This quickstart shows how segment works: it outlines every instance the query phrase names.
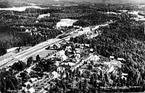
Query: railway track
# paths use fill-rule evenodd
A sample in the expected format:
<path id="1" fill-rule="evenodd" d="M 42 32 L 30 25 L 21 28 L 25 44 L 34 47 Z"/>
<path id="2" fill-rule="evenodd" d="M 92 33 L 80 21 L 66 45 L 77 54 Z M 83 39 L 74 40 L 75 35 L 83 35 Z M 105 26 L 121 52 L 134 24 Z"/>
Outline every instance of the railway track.
<path id="1" fill-rule="evenodd" d="M 83 34 L 90 29 L 87 29 L 90 27 L 86 27 L 82 29 L 84 30 L 79 33 L 79 30 L 78 29 L 74 31 L 72 31 L 68 33 L 65 34 L 68 35 L 68 34 L 70 35 L 65 37 L 61 39 L 60 39 L 56 37 L 55 39 L 50 39 L 41 43 L 38 44 L 33 47 L 30 48 L 19 53 L 15 54 L 9 58 L 5 59 L 1 61 L 0 62 L 0 69 L 5 68 L 9 66 L 14 64 L 16 62 L 20 60 L 23 61 L 24 59 L 28 59 L 27 58 L 32 56 L 32 54 L 34 54 L 40 50 L 45 48 L 49 46 L 54 44 L 59 43 L 64 40 L 67 40 L 71 37 L 75 37 Z M 75 31 L 78 31 L 78 33 L 75 33 Z M 63 33 L 62 35 L 64 35 Z"/>
<path id="2" fill-rule="evenodd" d="M 58 43 L 62 43 L 61 42 L 70 38 L 70 36 L 66 36 L 68 37 L 64 37 L 63 39 L 51 39 L 41 43 L 33 47 L 23 51 L 12 56 L 8 58 L 1 61 L 0 60 L 1 65 L 0 63 L 0 69 L 5 68 L 9 66 L 14 64 L 16 62 L 20 60 L 23 61 L 23 60 L 28 58 L 32 56 L 32 54 L 34 54 L 40 51 L 41 50 L 45 49 L 46 48 L 51 45 Z"/>

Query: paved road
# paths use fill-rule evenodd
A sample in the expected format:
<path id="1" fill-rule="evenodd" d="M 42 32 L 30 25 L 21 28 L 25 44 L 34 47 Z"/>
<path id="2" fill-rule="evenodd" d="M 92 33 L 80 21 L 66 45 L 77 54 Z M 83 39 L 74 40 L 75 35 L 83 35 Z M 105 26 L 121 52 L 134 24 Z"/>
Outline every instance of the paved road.
<path id="1" fill-rule="evenodd" d="M 27 58 L 32 56 L 33 53 L 34 55 L 36 51 L 36 53 L 42 49 L 43 49 L 50 45 L 61 41 L 60 39 L 50 39 L 50 40 L 43 42 L 33 47 L 23 51 L 19 53 L 15 54 L 12 56 L 8 58 L 1 61 L 0 62 L 0 69 L 11 65 L 18 61 L 18 60 L 22 60 L 22 61 Z"/>
<path id="2" fill-rule="evenodd" d="M 2 60 L 0 62 L 0 69 L 7 67 L 13 64 L 19 60 L 23 60 L 21 61 L 25 60 L 30 57 L 34 54 L 38 53 L 38 52 L 42 51 L 47 47 L 54 44 L 59 43 L 64 40 L 67 40 L 71 38 L 69 37 L 75 37 L 81 35 L 82 35 L 91 31 L 90 27 L 85 27 L 84 26 L 83 31 L 79 31 L 79 29 L 72 31 L 68 33 L 65 34 L 70 36 L 67 36 L 61 39 L 56 38 L 54 39 L 50 39 L 41 43 L 40 43 L 35 46 L 23 51 L 16 54 L 12 54 L 14 55 L 10 57 Z M 106 23 L 108 24 L 98 25 L 94 28 L 97 29 L 101 26 L 106 26 L 110 23 Z M 64 35 L 63 33 L 62 35 Z"/>
<path id="3" fill-rule="evenodd" d="M 80 66 L 82 66 L 84 62 L 90 60 L 93 56 L 93 54 L 89 55 L 86 59 L 84 59 L 81 61 L 77 63 L 72 67 L 71 66 L 71 70 L 75 70 L 76 69 Z"/>
<path id="4" fill-rule="evenodd" d="M 63 40 L 67 40 L 71 37 L 77 36 L 81 35 L 85 33 L 85 31 L 86 31 L 89 29 L 85 30 L 87 29 L 85 27 L 83 32 L 82 30 L 81 33 L 77 32 L 79 33 L 74 33 L 75 31 L 68 33 L 66 34 L 70 34 L 70 35 L 61 39 L 56 38 L 54 39 L 50 39 L 41 43 L 40 43 L 35 46 L 23 51 L 13 55 L 13 56 L 10 57 L 6 59 L 1 60 L 0 63 L 0 69 L 7 67 L 13 64 L 19 60 L 23 61 L 35 54 L 42 51 L 47 47 L 54 44 L 62 42 Z"/>
<path id="5" fill-rule="evenodd" d="M 44 88 L 48 88 L 49 87 L 49 83 L 47 83 L 53 79 L 52 77 L 49 78 L 41 79 L 39 83 L 37 82 L 38 83 L 37 86 L 40 86 L 36 88 L 36 90 L 37 92 L 35 93 L 44 93 L 44 90 L 45 92 Z M 70 37 L 74 37 L 85 34 L 86 33 L 92 30 L 88 27 L 84 28 L 83 27 L 83 31 L 77 31 L 77 30 L 69 33 L 70 35 L 62 39 L 64 40 L 65 39 L 66 40 L 70 38 Z M 80 66 L 86 61 L 90 60 L 90 57 L 91 59 L 93 55 L 89 55 L 87 58 L 82 61 L 78 63 L 70 69 L 73 70 L 79 67 Z M 102 26 L 102 25 L 101 24 L 101 26 Z"/>

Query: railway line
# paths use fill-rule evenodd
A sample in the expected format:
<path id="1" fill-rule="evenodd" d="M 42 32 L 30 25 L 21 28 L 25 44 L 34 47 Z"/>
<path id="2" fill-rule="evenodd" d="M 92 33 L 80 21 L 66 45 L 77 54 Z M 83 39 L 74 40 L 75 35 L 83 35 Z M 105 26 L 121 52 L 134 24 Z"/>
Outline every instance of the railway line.
<path id="1" fill-rule="evenodd" d="M 45 41 L 36 45 L 35 46 L 23 51 L 16 54 L 14 54 L 10 57 L 6 59 L 1 60 L 0 63 L 0 69 L 7 67 L 11 65 L 20 60 L 21 61 L 22 61 L 30 57 L 34 54 L 40 52 L 38 51 L 42 50 L 47 47 L 54 44 L 59 43 L 64 40 L 67 40 L 71 38 L 71 37 L 75 37 L 81 35 L 82 35 L 89 32 L 90 31 L 91 31 L 90 27 L 86 27 L 82 28 L 81 32 L 80 29 L 77 29 L 73 31 L 69 31 L 71 32 L 61 34 L 61 35 L 65 35 L 63 38 L 59 39 L 58 36 L 56 38 L 47 40 L 48 41 Z M 98 25 L 95 27 L 98 27 L 94 29 L 97 29 L 102 26 L 106 26 L 111 23 L 113 22 L 110 22 L 110 23 Z"/>
<path id="2" fill-rule="evenodd" d="M 30 57 L 34 54 L 37 53 L 42 50 L 43 52 L 43 48 L 44 49 L 51 45 L 59 43 L 65 40 L 68 40 L 71 36 L 75 36 L 78 35 L 78 34 L 70 32 L 71 33 L 66 33 L 71 35 L 66 37 L 65 37 L 61 39 L 57 38 L 53 39 L 49 39 L 49 40 L 43 42 L 36 45 L 35 46 L 23 51 L 16 54 L 14 54 L 8 58 L 6 59 L 1 60 L 0 63 L 0 69 L 8 67 L 12 65 L 16 62 L 21 61 L 23 61 Z"/>

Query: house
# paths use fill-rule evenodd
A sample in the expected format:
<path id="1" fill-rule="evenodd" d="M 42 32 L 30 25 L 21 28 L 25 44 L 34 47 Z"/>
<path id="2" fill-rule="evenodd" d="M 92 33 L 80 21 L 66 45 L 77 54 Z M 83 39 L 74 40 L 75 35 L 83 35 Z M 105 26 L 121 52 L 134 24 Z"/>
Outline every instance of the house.
<path id="1" fill-rule="evenodd" d="M 35 21 L 35 23 L 39 23 L 39 21 Z"/>
<path id="2" fill-rule="evenodd" d="M 66 65 L 73 66 L 76 64 L 72 62 L 68 62 L 66 63 L 62 63 L 62 65 Z"/>
<path id="3" fill-rule="evenodd" d="M 48 14 L 42 14 L 37 17 L 37 19 L 41 19 L 45 17 L 50 17 L 50 13 L 46 13 Z"/>
<path id="4" fill-rule="evenodd" d="M 63 50 L 62 50 L 60 51 L 55 55 L 58 57 L 62 59 L 62 61 L 64 61 L 69 58 L 65 55 L 65 51 Z"/>
<path id="5" fill-rule="evenodd" d="M 64 67 L 60 67 L 60 65 L 57 69 L 57 71 L 58 73 L 66 71 L 65 70 L 65 68 Z"/>
<path id="6" fill-rule="evenodd" d="M 29 88 L 29 89 L 25 87 L 23 87 L 22 90 L 24 90 L 25 93 L 36 93 L 34 87 Z"/>
<path id="7" fill-rule="evenodd" d="M 80 74 L 83 74 L 86 69 L 79 69 Z"/>
<path id="8" fill-rule="evenodd" d="M 32 32 L 28 29 L 26 29 L 25 31 L 26 33 L 30 33 Z"/>
<path id="9" fill-rule="evenodd" d="M 114 60 L 116 58 L 114 56 L 110 56 L 110 60 Z"/>
<path id="10" fill-rule="evenodd" d="M 109 67 L 113 66 L 121 68 L 122 67 L 122 63 L 121 62 L 116 60 L 113 60 L 109 62 L 104 62 L 102 63 L 109 66 Z"/>
<path id="11" fill-rule="evenodd" d="M 20 26 L 20 28 L 24 28 L 26 26 Z"/>
<path id="12" fill-rule="evenodd" d="M 56 61 L 55 64 L 57 66 L 59 66 L 60 62 L 61 61 Z"/>
<path id="13" fill-rule="evenodd" d="M 52 49 L 56 50 L 62 47 L 61 46 L 61 45 L 57 43 L 58 44 L 55 44 L 48 46 L 49 47 L 45 49 Z"/>
<path id="14" fill-rule="evenodd" d="M 118 61 L 127 61 L 123 58 L 117 58 Z"/>
<path id="15" fill-rule="evenodd" d="M 123 79 L 127 80 L 127 78 L 128 74 L 126 73 L 122 73 L 121 79 Z"/>
<path id="16" fill-rule="evenodd" d="M 33 84 L 32 83 L 28 81 L 29 82 L 23 83 L 27 86 L 25 87 L 30 86 L 30 88 Z"/>
<path id="17" fill-rule="evenodd" d="M 101 58 L 99 56 L 95 55 L 89 60 L 92 61 L 97 61 Z"/>
<path id="18" fill-rule="evenodd" d="M 72 52 L 72 47 L 71 46 L 67 46 L 65 50 L 69 51 L 67 52 Z"/>
<path id="19" fill-rule="evenodd" d="M 69 58 L 65 55 L 62 55 L 61 58 L 62 61 L 64 61 L 68 59 Z"/>
<path id="20" fill-rule="evenodd" d="M 59 74 L 55 71 L 52 72 L 53 78 L 54 79 L 61 77 L 60 76 L 60 74 Z"/>
<path id="21" fill-rule="evenodd" d="M 61 48 L 61 45 L 58 43 L 54 44 L 53 47 L 54 49 L 58 49 Z"/>
<path id="22" fill-rule="evenodd" d="M 37 81 L 37 78 L 30 78 L 30 81 L 33 82 Z"/>
<path id="23" fill-rule="evenodd" d="M 28 90 L 29 92 L 30 93 L 35 93 L 35 91 L 34 87 L 32 87 Z"/>
<path id="24" fill-rule="evenodd" d="M 76 54 L 76 57 L 75 58 L 77 62 L 79 62 L 81 57 L 81 55 L 80 54 Z"/>
<path id="25" fill-rule="evenodd" d="M 95 50 L 93 49 L 91 47 L 90 52 L 93 52 Z"/>
<path id="26" fill-rule="evenodd" d="M 85 47 L 90 47 L 90 45 L 88 44 L 84 44 Z"/>

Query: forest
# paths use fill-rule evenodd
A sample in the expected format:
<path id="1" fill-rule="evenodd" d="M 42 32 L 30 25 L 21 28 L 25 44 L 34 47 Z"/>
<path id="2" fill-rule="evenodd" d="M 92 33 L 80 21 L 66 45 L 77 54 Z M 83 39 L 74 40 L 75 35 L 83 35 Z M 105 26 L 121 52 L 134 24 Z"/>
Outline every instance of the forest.
<path id="1" fill-rule="evenodd" d="M 53 38 L 60 34 L 61 34 L 61 30 L 54 28 L 56 27 L 56 23 L 60 21 L 60 19 L 67 18 L 73 19 L 77 19 L 78 21 L 73 25 L 82 26 L 90 26 L 100 24 L 105 22 L 109 20 L 118 20 L 118 17 L 114 15 L 113 16 L 111 15 L 109 16 L 102 13 L 105 11 L 105 6 L 103 6 L 100 8 L 100 6 L 97 7 L 92 5 L 85 5 L 81 4 L 78 6 L 60 7 L 61 8 L 50 7 L 50 9 L 46 9 L 42 10 L 38 9 L 27 9 L 27 10 L 22 12 L 12 11 L 0 11 L 0 32 L 2 36 L 1 38 L 0 36 L 0 48 L 4 48 L 6 49 L 14 47 L 27 46 L 32 46 L 48 39 Z M 41 14 L 48 14 L 46 13 L 50 13 L 50 17 L 45 17 L 41 19 L 37 19 L 37 17 Z M 33 35 L 29 35 L 31 34 L 25 32 L 28 28 L 30 31 L 35 33 L 33 30 L 36 28 L 36 34 L 30 33 Z M 100 9 L 103 9 L 101 10 L 97 10 Z M 23 28 L 21 27 L 22 25 L 23 27 Z"/>
<path id="2" fill-rule="evenodd" d="M 54 12 L 50 10 L 40 11 L 41 10 L 33 11 L 31 9 L 21 13 L 17 12 L 10 11 L 7 13 L 0 12 L 2 13 L 0 21 L 0 26 L 1 30 L 0 33 L 3 33 L 8 38 L 0 37 L 0 46 L 2 53 L 6 53 L 5 49 L 10 48 L 16 46 L 20 46 L 35 45 L 50 38 L 54 38 L 62 32 L 55 28 L 56 23 L 62 18 L 69 18 L 78 19 L 80 20 L 73 24 L 85 27 L 86 26 L 92 26 L 103 23 L 109 20 L 115 20 L 116 22 L 111 24 L 107 27 L 98 28 L 100 32 L 101 30 L 101 35 L 98 36 L 91 39 L 88 39 L 86 35 L 82 35 L 74 38 L 70 38 L 70 42 L 78 43 L 83 44 L 89 44 L 91 48 L 95 50 L 95 54 L 108 58 L 113 55 L 116 59 L 119 58 L 123 58 L 127 61 L 123 61 L 123 66 L 119 72 L 129 73 L 126 81 L 120 79 L 116 79 L 112 76 L 110 77 L 114 79 L 112 86 L 118 86 L 116 87 L 127 86 L 141 86 L 142 89 L 145 90 L 145 57 L 144 59 L 145 53 L 145 38 L 144 27 L 141 22 L 136 22 L 130 19 L 130 15 L 126 13 L 122 13 L 121 15 L 106 15 L 101 12 L 108 11 L 105 6 L 94 6 L 96 5 L 88 6 L 81 6 L 73 7 L 63 7 L 58 9 Z M 27 80 L 31 77 L 42 77 L 44 72 L 48 72 L 55 71 L 56 67 L 54 64 L 55 60 L 45 59 L 41 59 L 38 55 L 35 61 L 30 57 L 26 63 L 20 61 L 12 65 L 8 70 L 6 69 L 0 70 L 0 90 L 3 93 L 9 93 L 9 90 L 19 90 L 21 85 L 22 87 Z M 92 72 L 94 65 L 89 65 L 87 71 L 83 74 L 81 76 L 77 68 L 75 71 L 70 71 L 70 66 L 66 66 L 66 77 L 60 77 L 60 80 L 57 79 L 52 81 L 55 85 L 52 85 L 48 91 L 51 93 L 59 93 L 61 92 L 66 93 L 70 92 L 77 93 L 94 93 L 98 91 L 100 92 L 102 91 L 100 88 L 107 85 L 109 86 L 110 84 L 107 78 L 107 74 L 103 74 L 99 75 L 95 74 L 89 74 Z M 25 71 L 20 74 L 21 80 L 17 79 L 15 75 L 20 72 L 24 70 L 35 63 L 37 63 L 36 67 L 33 68 L 34 72 L 29 75 Z M 26 30 L 21 28 L 20 27 L 22 24 L 28 28 L 35 26 L 40 33 L 36 35 L 34 29 L 32 28 L 32 36 L 27 33 L 22 33 Z M 37 24 L 34 22 L 38 19 L 35 18 L 40 14 L 51 12 L 51 18 L 44 18 L 37 21 L 41 22 Z M 115 5 L 114 6 L 110 5 L 110 11 L 116 11 L 122 8 L 121 6 Z M 135 7 L 124 5 L 124 9 L 130 10 Z M 96 78 L 100 79 L 104 82 L 99 83 L 96 80 Z M 113 7 L 117 7 L 116 9 Z M 17 20 L 17 18 L 21 18 Z M 63 72 L 61 76 L 63 76 Z"/>
<path id="3" fill-rule="evenodd" d="M 104 57 L 115 56 L 115 58 L 123 58 L 127 61 L 124 62 L 124 66 L 122 69 L 122 71 L 128 73 L 129 75 L 127 81 L 129 86 L 138 86 L 138 85 L 142 86 L 145 84 L 144 80 L 145 80 L 144 74 L 145 76 L 145 58 L 144 60 L 145 53 L 144 49 L 145 49 L 145 42 L 144 28 L 142 24 L 137 22 L 132 21 L 126 17 L 125 20 L 121 18 L 121 20 L 119 20 L 115 23 L 110 24 L 109 27 L 102 28 L 98 29 L 101 30 L 101 35 L 92 39 L 88 39 L 85 35 L 79 36 L 75 38 L 71 38 L 70 41 L 72 42 L 84 44 L 90 44 L 91 46 L 97 54 L 104 56 Z M 136 81 L 134 82 L 131 81 Z"/>

